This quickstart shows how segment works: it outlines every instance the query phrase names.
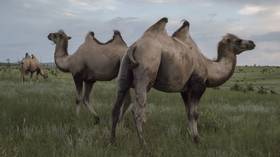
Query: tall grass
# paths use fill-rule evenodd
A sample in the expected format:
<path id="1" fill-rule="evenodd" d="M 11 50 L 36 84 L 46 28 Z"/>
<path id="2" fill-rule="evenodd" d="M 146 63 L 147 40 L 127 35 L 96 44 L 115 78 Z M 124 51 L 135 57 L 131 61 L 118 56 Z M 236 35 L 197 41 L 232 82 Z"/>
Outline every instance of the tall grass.
<path id="1" fill-rule="evenodd" d="M 24 83 L 20 82 L 18 71 L 12 70 L 7 73 L 0 70 L 0 157 L 18 156 L 25 157 L 39 156 L 54 157 L 81 157 L 88 156 L 137 157 L 149 155 L 159 157 L 181 156 L 210 157 L 234 157 L 238 156 L 247 157 L 280 157 L 280 108 L 279 104 L 280 100 L 278 94 L 259 94 L 255 92 L 242 92 L 229 90 L 230 85 L 240 78 L 246 78 L 240 84 L 245 83 L 272 88 L 261 81 L 251 82 L 254 78 L 249 77 L 248 71 L 252 69 L 255 78 L 261 71 L 257 67 L 253 69 L 243 67 L 240 73 L 236 73 L 232 79 L 218 90 L 208 89 L 199 106 L 200 117 L 198 126 L 202 140 L 198 145 L 193 144 L 189 136 L 187 126 L 187 118 L 184 106 L 179 94 L 169 94 L 152 90 L 149 94 L 147 108 L 147 121 L 144 126 L 145 137 L 148 143 L 149 154 L 140 147 L 131 114 L 129 112 L 117 129 L 117 141 L 115 145 L 111 145 L 109 141 L 110 133 L 112 103 L 115 98 L 115 81 L 109 82 L 100 82 L 95 85 L 91 98 L 100 116 L 102 122 L 98 125 L 94 125 L 94 118 L 84 107 L 81 111 L 80 117 L 75 116 L 75 94 L 74 85 L 70 75 L 57 72 L 57 76 L 51 74 L 49 79 L 31 80 Z M 274 85 L 279 84 L 280 80 L 275 81 L 275 75 L 271 75 Z M 273 73 L 280 73 L 276 69 Z"/>

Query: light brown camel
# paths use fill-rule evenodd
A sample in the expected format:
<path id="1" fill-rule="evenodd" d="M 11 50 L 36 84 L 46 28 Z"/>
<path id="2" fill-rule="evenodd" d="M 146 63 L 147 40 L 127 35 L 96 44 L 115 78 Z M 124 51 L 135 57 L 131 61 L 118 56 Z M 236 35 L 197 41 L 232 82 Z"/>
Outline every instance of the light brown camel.
<path id="1" fill-rule="evenodd" d="M 158 90 L 166 92 L 180 92 L 185 104 L 186 112 L 188 113 L 189 125 L 194 142 L 199 142 L 199 137 L 197 127 L 198 113 L 197 109 L 199 101 L 204 92 L 207 87 L 215 87 L 220 85 L 227 81 L 233 74 L 236 64 L 236 55 L 237 55 L 244 51 L 254 49 L 255 45 L 253 41 L 241 39 L 234 35 L 230 34 L 225 35 L 218 44 L 218 56 L 217 60 L 213 60 L 207 59 L 199 50 L 189 47 L 192 46 L 176 38 L 176 34 L 172 37 L 168 36 L 165 27 L 168 20 L 167 18 L 163 18 L 153 25 L 130 47 L 121 64 L 120 78 L 118 84 L 118 89 L 117 96 L 112 113 L 112 120 L 111 141 L 115 142 L 115 133 L 121 106 L 126 93 L 132 87 L 134 88 L 136 95 L 136 103 L 133 111 L 137 129 L 137 132 L 141 143 L 145 144 L 143 133 L 142 125 L 145 120 L 145 112 L 147 93 L 152 87 Z"/>
<path id="2" fill-rule="evenodd" d="M 128 48 L 119 31 L 115 31 L 112 39 L 105 43 L 102 43 L 96 39 L 93 32 L 89 32 L 86 37 L 84 42 L 73 55 L 68 55 L 68 40 L 72 38 L 68 36 L 62 31 L 57 32 L 48 34 L 48 39 L 52 41 L 56 44 L 55 53 L 54 52 L 55 63 L 60 70 L 64 72 L 69 72 L 72 74 L 76 88 L 76 112 L 79 116 L 80 106 L 81 102 L 88 108 L 91 113 L 93 113 L 97 123 L 99 123 L 99 117 L 96 111 L 92 106 L 89 101 L 89 97 L 93 86 L 96 81 L 109 81 L 115 78 L 119 72 L 119 68 L 120 62 L 127 49 Z M 83 90 L 83 83 L 84 85 L 84 94 L 82 94 Z"/>
<path id="3" fill-rule="evenodd" d="M 30 77 L 32 80 L 33 74 L 35 71 L 36 73 L 36 79 L 38 79 L 38 75 L 40 75 L 44 78 L 46 79 L 48 77 L 47 73 L 43 71 L 41 64 L 40 64 L 38 59 L 32 54 L 31 56 L 27 53 L 26 53 L 24 58 L 22 60 L 20 66 L 21 75 L 22 81 L 25 81 L 25 75 L 29 73 L 30 73 Z"/>

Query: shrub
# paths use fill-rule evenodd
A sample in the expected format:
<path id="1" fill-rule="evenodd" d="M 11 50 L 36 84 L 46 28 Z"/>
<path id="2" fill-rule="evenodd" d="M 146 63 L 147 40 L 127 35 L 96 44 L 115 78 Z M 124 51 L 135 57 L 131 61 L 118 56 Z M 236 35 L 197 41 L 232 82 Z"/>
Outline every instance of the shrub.
<path id="1" fill-rule="evenodd" d="M 256 93 L 263 94 L 267 94 L 268 93 L 267 89 L 262 86 L 258 89 L 258 92 Z"/>
<path id="2" fill-rule="evenodd" d="M 230 89 L 230 90 L 237 91 L 245 91 L 243 89 L 239 84 L 235 83 Z"/>
<path id="3" fill-rule="evenodd" d="M 254 88 L 252 84 L 251 83 L 246 85 L 246 90 L 249 91 L 254 91 Z"/>
<path id="4" fill-rule="evenodd" d="M 277 92 L 273 90 L 270 90 L 270 93 L 273 94 L 277 94 Z"/>

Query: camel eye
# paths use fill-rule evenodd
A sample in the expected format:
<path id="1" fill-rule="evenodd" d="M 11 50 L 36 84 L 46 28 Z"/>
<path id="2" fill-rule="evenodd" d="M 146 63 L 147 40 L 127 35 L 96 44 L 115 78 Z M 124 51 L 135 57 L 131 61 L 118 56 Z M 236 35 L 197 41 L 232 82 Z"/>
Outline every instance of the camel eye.
<path id="1" fill-rule="evenodd" d="M 237 40 L 236 41 L 237 44 L 241 44 L 242 40 L 239 39 Z"/>

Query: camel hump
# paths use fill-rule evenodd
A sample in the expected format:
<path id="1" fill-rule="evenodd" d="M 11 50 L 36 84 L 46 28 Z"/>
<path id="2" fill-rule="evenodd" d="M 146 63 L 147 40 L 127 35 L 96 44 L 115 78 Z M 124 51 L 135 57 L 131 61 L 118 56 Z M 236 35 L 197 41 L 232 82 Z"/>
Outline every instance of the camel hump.
<path id="1" fill-rule="evenodd" d="M 121 37 L 121 34 L 119 30 L 114 30 L 114 35 L 120 35 Z"/>
<path id="2" fill-rule="evenodd" d="M 185 41 L 187 37 L 187 33 L 189 32 L 190 23 L 186 20 L 182 20 L 184 21 L 181 27 L 173 33 L 172 37 L 175 37 L 179 39 L 184 41 L 184 39 Z"/>
<path id="3" fill-rule="evenodd" d="M 25 58 L 30 58 L 30 55 L 27 53 L 25 53 Z"/>
<path id="4" fill-rule="evenodd" d="M 127 45 L 122 36 L 119 30 L 114 30 L 113 40 L 117 40 L 119 43 L 124 45 L 127 46 Z"/>
<path id="5" fill-rule="evenodd" d="M 164 17 L 162 18 L 150 27 L 148 28 L 146 32 L 164 32 L 165 31 L 165 27 L 168 22 L 168 18 L 166 17 Z"/>
<path id="6" fill-rule="evenodd" d="M 85 41 L 90 41 L 94 39 L 94 35 L 95 35 L 93 31 L 92 31 L 88 32 L 88 33 L 85 38 Z"/>
<path id="7" fill-rule="evenodd" d="M 33 59 L 37 59 L 36 58 L 34 54 L 31 54 L 31 58 Z"/>

